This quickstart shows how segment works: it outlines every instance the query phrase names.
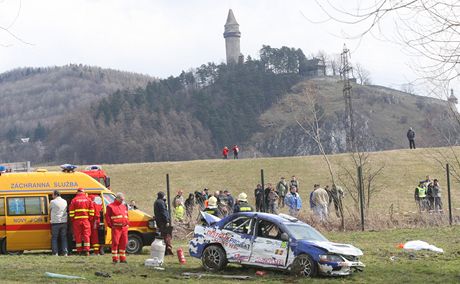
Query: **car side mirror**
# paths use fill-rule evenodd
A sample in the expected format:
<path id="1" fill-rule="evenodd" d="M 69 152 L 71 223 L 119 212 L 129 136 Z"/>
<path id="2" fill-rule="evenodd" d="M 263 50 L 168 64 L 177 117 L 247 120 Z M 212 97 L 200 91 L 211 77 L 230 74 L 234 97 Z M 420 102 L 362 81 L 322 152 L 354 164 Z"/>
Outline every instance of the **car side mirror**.
<path id="1" fill-rule="evenodd" d="M 284 241 L 289 241 L 289 237 L 287 233 L 282 233 L 281 236 L 281 240 Z"/>

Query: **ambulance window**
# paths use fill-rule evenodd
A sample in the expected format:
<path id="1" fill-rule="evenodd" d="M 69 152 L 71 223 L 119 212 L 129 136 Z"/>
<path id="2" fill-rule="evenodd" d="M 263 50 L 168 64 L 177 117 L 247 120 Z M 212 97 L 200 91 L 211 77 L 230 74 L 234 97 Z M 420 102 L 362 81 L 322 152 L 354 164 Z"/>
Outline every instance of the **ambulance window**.
<path id="1" fill-rule="evenodd" d="M 8 215 L 47 215 L 47 203 L 45 197 L 17 197 L 13 198 L 7 198 L 8 208 Z"/>
<path id="2" fill-rule="evenodd" d="M 104 205 L 106 206 L 114 202 L 115 198 L 116 197 L 112 194 L 105 193 L 103 194 L 104 198 Z"/>
<path id="3" fill-rule="evenodd" d="M 0 198 L 0 216 L 5 216 L 5 211 L 4 202 L 4 198 Z"/>

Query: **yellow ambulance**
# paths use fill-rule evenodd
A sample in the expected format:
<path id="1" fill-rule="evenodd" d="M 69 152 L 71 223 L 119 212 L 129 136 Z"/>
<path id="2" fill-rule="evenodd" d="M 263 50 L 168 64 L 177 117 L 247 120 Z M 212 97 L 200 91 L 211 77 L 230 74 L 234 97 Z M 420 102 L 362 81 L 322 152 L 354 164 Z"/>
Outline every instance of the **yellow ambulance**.
<path id="1" fill-rule="evenodd" d="M 0 252 L 4 254 L 12 252 L 21 252 L 25 250 L 51 250 L 51 230 L 49 210 L 49 204 L 53 190 L 59 190 L 62 198 L 66 199 L 69 205 L 78 188 L 84 188 L 86 193 L 99 195 L 103 202 L 103 215 L 106 211 L 106 206 L 114 201 L 116 195 L 91 177 L 84 173 L 71 171 L 55 172 L 50 172 L 41 168 L 35 172 L 23 173 L 0 173 Z M 130 222 L 129 231 L 129 239 L 127 247 L 127 253 L 140 253 L 143 247 L 151 244 L 156 233 L 153 217 L 140 210 L 129 209 L 128 213 Z M 100 238 L 105 240 L 105 245 L 109 246 L 111 242 L 111 230 L 106 226 L 104 216 L 101 216 L 101 226 L 99 234 Z M 74 248 L 72 240 L 71 226 L 69 220 L 68 233 L 69 244 Z"/>

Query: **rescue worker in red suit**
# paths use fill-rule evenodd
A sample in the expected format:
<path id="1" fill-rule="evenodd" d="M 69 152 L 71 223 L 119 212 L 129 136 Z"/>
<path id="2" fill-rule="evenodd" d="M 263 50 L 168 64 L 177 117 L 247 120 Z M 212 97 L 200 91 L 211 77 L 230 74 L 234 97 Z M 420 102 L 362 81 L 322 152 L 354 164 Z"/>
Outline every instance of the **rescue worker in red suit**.
<path id="1" fill-rule="evenodd" d="M 104 246 L 100 246 L 99 239 L 99 231 L 101 220 L 100 220 L 102 209 L 102 201 L 101 196 L 97 195 L 89 195 L 89 197 L 93 203 L 94 211 L 94 217 L 91 223 L 91 239 L 90 237 L 91 246 L 93 250 L 95 255 L 101 254 L 102 255 L 104 254 L 103 247 Z"/>
<path id="2" fill-rule="evenodd" d="M 76 195 L 72 200 L 69 207 L 69 216 L 72 221 L 73 230 L 77 253 L 81 254 L 83 251 L 85 256 L 89 256 L 90 247 L 91 225 L 94 215 L 94 211 L 93 202 L 89 199 L 85 193 L 83 188 L 79 188 Z"/>
<path id="3" fill-rule="evenodd" d="M 229 150 L 228 147 L 225 146 L 222 151 L 223 157 L 225 159 L 229 158 L 228 157 Z"/>
<path id="4" fill-rule="evenodd" d="M 113 263 L 117 263 L 119 261 L 122 263 L 127 263 L 126 258 L 126 247 L 128 240 L 128 229 L 129 225 L 128 214 L 128 210 L 127 205 L 123 203 L 124 199 L 124 195 L 121 193 L 117 193 L 115 201 L 107 206 L 105 218 L 106 218 L 106 222 L 111 229 L 112 233 L 112 259 Z"/>

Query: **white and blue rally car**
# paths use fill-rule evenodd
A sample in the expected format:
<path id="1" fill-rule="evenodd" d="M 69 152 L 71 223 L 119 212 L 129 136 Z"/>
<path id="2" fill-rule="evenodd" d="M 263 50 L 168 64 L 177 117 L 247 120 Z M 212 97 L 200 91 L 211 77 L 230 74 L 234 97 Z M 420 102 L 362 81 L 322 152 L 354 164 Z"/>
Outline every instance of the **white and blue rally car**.
<path id="1" fill-rule="evenodd" d="M 229 263 L 238 263 L 244 265 L 285 270 L 297 274 L 310 277 L 320 274 L 333 276 L 348 275 L 357 270 L 361 271 L 365 266 L 359 259 L 363 254 L 361 250 L 351 245 L 334 243 L 329 241 L 319 232 L 307 224 L 302 222 L 295 218 L 283 214 L 277 215 L 265 213 L 253 212 L 236 213 L 228 216 L 221 220 L 211 215 L 201 212 L 207 223 L 206 225 L 196 225 L 193 238 L 189 244 L 190 255 L 201 259 L 203 267 L 207 270 L 213 272 L 221 270 Z"/>

